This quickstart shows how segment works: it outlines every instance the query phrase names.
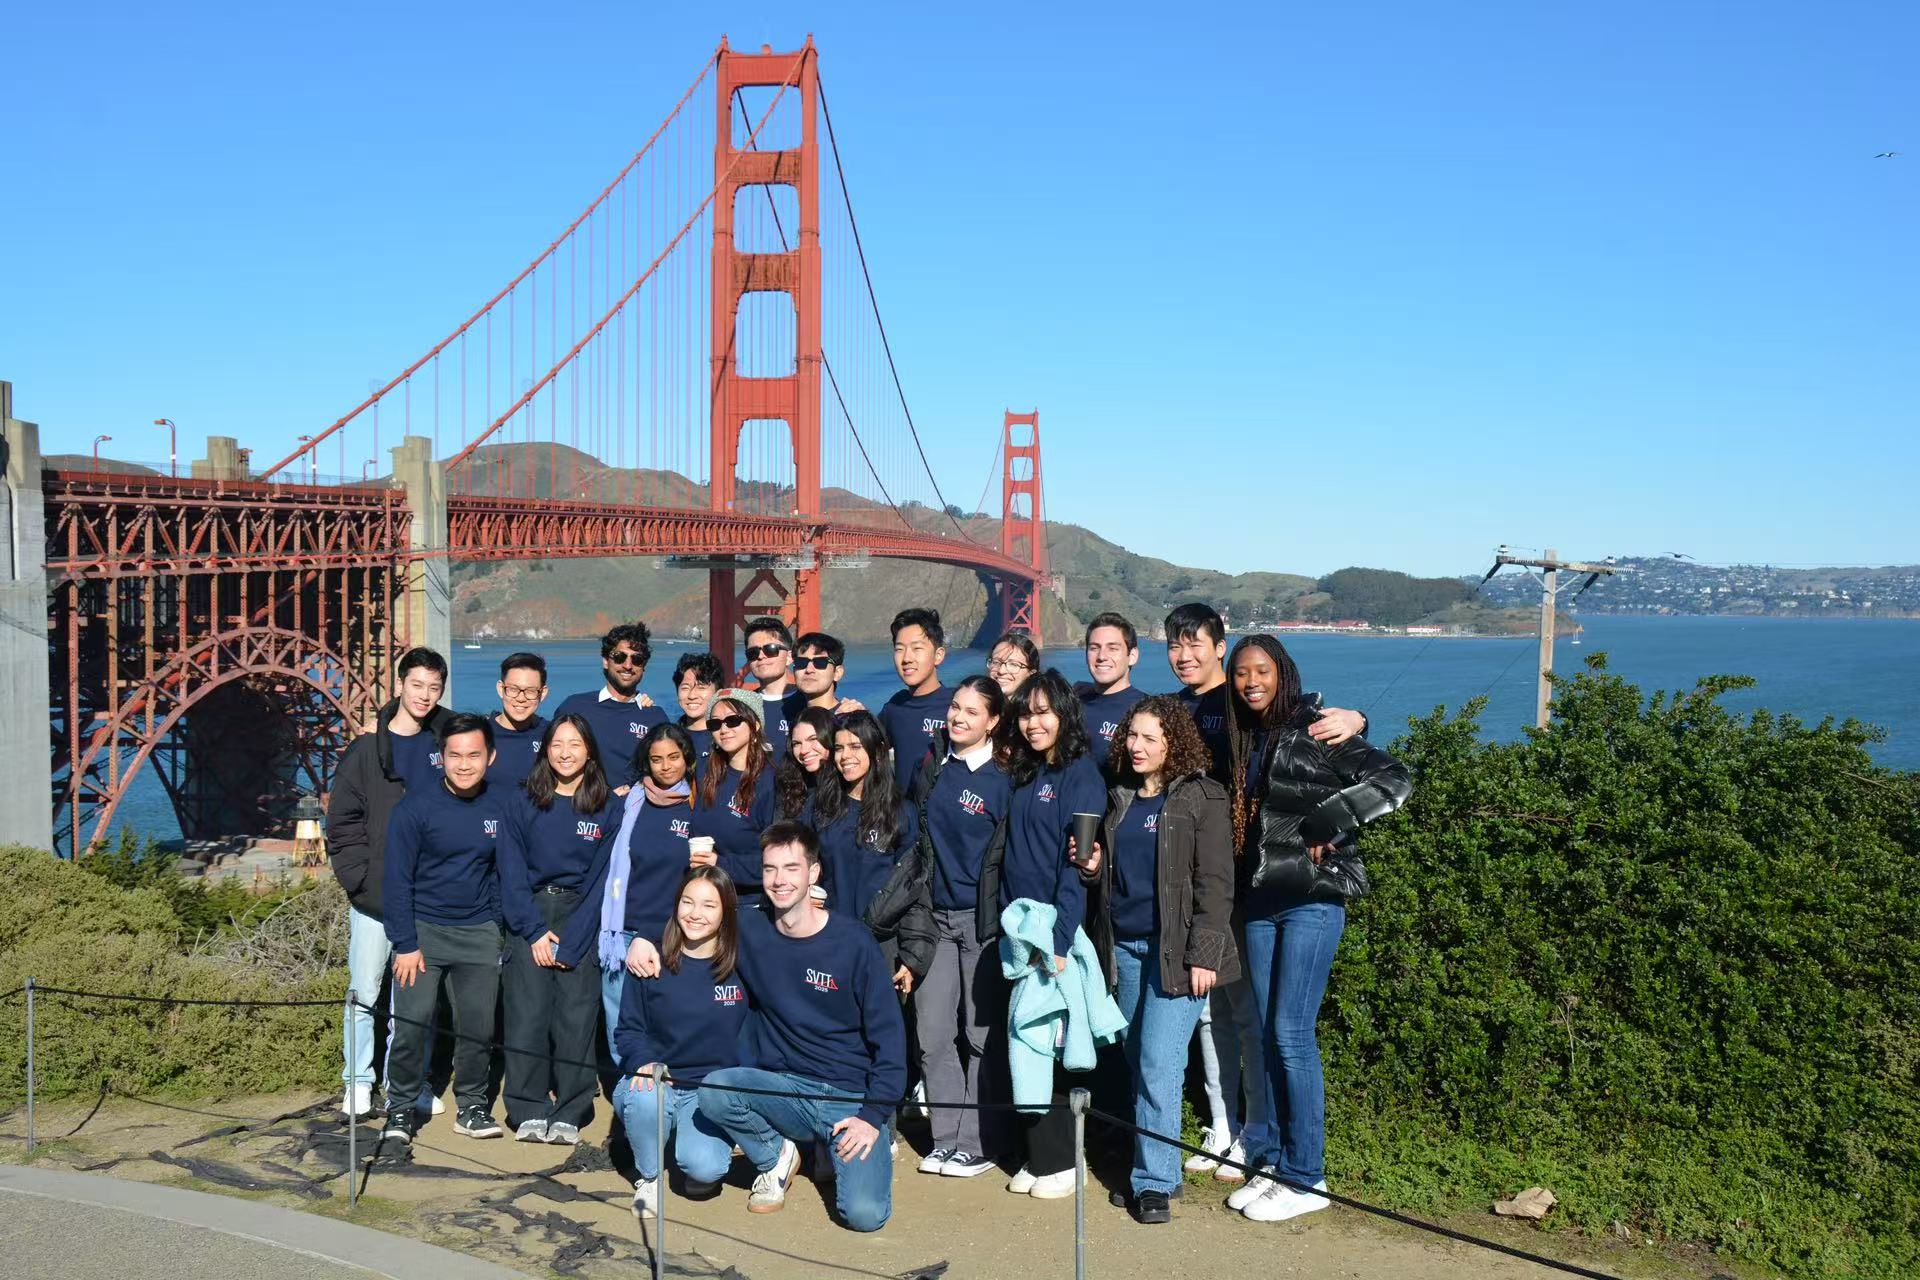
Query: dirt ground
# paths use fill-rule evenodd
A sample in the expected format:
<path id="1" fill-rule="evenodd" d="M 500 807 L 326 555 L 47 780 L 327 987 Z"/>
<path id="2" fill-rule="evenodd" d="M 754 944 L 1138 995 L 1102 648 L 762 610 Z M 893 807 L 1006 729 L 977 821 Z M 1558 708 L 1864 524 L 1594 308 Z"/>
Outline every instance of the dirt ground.
<path id="1" fill-rule="evenodd" d="M 861 1236 L 833 1225 L 826 1210 L 831 1189 L 798 1179 L 783 1213 L 753 1216 L 744 1209 L 749 1174 L 741 1163 L 719 1197 L 700 1203 L 669 1196 L 664 1244 L 668 1275 L 736 1280 L 837 1277 L 924 1278 L 1064 1277 L 1073 1275 L 1073 1203 L 1010 1195 L 1000 1174 L 960 1180 L 917 1174 L 906 1151 L 925 1134 L 910 1124 L 894 1177 L 894 1218 L 881 1232 Z M 452 1132 L 450 1112 L 423 1127 L 410 1158 L 379 1147 L 377 1124 L 362 1124 L 358 1140 L 367 1171 L 354 1221 L 488 1258 L 537 1276 L 630 1278 L 650 1275 L 651 1247 L 629 1211 L 631 1187 L 606 1157 L 607 1111 L 603 1105 L 579 1149 L 466 1138 Z M 314 1212 L 347 1216 L 346 1125 L 329 1100 L 280 1096 L 186 1106 L 114 1095 L 88 1117 L 89 1104 L 66 1103 L 39 1111 L 35 1163 L 272 1200 Z M 1539 1280 L 1554 1273 L 1535 1265 L 1416 1232 L 1338 1206 L 1293 1224 L 1255 1224 L 1222 1207 L 1226 1186 L 1192 1179 L 1170 1225 L 1143 1228 L 1106 1202 L 1106 1187 L 1089 1179 L 1086 1274 L 1095 1280 L 1186 1274 L 1199 1262 L 1209 1275 L 1404 1280 L 1472 1275 L 1490 1280 Z M 1645 1250 L 1596 1248 L 1487 1217 L 1450 1225 L 1624 1277 L 1701 1277 L 1712 1271 Z M 23 1112 L 0 1117 L 0 1159 L 24 1159 Z"/>

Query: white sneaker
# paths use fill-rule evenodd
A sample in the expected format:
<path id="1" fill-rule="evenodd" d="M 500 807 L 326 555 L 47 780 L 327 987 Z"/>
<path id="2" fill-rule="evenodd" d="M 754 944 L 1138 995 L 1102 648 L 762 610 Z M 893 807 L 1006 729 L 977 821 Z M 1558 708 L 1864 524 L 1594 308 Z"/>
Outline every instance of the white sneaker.
<path id="1" fill-rule="evenodd" d="M 658 1184 L 656 1179 L 635 1179 L 631 1209 L 636 1221 L 644 1223 L 646 1215 L 658 1216 Z"/>
<path id="2" fill-rule="evenodd" d="M 800 1152 L 792 1141 L 783 1139 L 781 1150 L 774 1166 L 756 1176 L 753 1182 L 748 1204 L 749 1211 L 759 1213 L 772 1213 L 783 1209 L 789 1187 L 800 1162 Z"/>
<path id="3" fill-rule="evenodd" d="M 1016 1174 L 1011 1177 L 1007 1184 L 1007 1191 L 1016 1194 L 1027 1195 L 1031 1193 L 1037 1181 L 1036 1177 L 1027 1166 L 1023 1165 Z"/>
<path id="4" fill-rule="evenodd" d="M 1065 1170 L 1045 1175 L 1033 1176 L 1033 1184 L 1027 1194 L 1037 1199 L 1059 1199 L 1073 1197 L 1075 1189 L 1075 1170 L 1070 1168 Z"/>
<path id="5" fill-rule="evenodd" d="M 1270 1191 L 1278 1189 L 1279 1184 L 1271 1177 L 1272 1166 L 1262 1166 L 1261 1170 L 1237 1188 L 1227 1197 L 1226 1206 L 1232 1210 L 1241 1210 Z"/>
<path id="6" fill-rule="evenodd" d="M 929 1114 L 926 1104 L 925 1084 L 923 1080 L 916 1083 L 906 1104 L 899 1109 L 900 1118 L 927 1119 Z"/>
<path id="7" fill-rule="evenodd" d="M 372 1086 L 368 1084 L 353 1084 L 345 1088 L 341 1105 L 342 1113 L 351 1118 L 357 1118 L 368 1114 L 373 1110 L 372 1095 Z"/>
<path id="8" fill-rule="evenodd" d="M 940 1174 L 943 1166 L 956 1153 L 954 1148 L 937 1148 L 921 1159 L 917 1167 L 919 1172 L 936 1175 Z"/>
<path id="9" fill-rule="evenodd" d="M 1196 1154 L 1188 1156 L 1183 1165 L 1184 1172 L 1195 1173 L 1209 1172 L 1219 1167 L 1218 1156 L 1227 1152 L 1232 1145 L 1232 1139 L 1224 1125 L 1204 1130 L 1200 1145 L 1211 1154 L 1205 1155 Z"/>
<path id="10" fill-rule="evenodd" d="M 1329 1207 L 1330 1201 L 1326 1196 L 1297 1191 L 1274 1183 L 1268 1192 L 1245 1205 L 1241 1211 L 1250 1220 L 1262 1222 L 1275 1222 L 1287 1220 Z M 1315 1190 L 1325 1191 L 1327 1184 L 1322 1180 L 1313 1185 Z"/>
<path id="11" fill-rule="evenodd" d="M 1247 1162 L 1247 1154 L 1241 1139 L 1236 1138 L 1222 1154 L 1222 1159 L 1216 1163 L 1213 1173 L 1214 1180 L 1225 1183 L 1236 1184 L 1245 1182 L 1247 1175 L 1243 1167 Z"/>
<path id="12" fill-rule="evenodd" d="M 444 1101 L 440 1096 L 435 1096 L 431 1099 L 430 1106 L 430 1114 L 437 1116 L 443 1114 L 447 1108 Z"/>
<path id="13" fill-rule="evenodd" d="M 545 1142 L 556 1144 L 575 1145 L 579 1140 L 579 1131 L 577 1126 L 565 1122 L 551 1121 L 546 1124 Z"/>
<path id="14" fill-rule="evenodd" d="M 522 1122 L 515 1130 L 514 1137 L 516 1141 L 525 1142 L 545 1143 L 548 1139 L 548 1128 L 546 1119 L 535 1118 Z"/>

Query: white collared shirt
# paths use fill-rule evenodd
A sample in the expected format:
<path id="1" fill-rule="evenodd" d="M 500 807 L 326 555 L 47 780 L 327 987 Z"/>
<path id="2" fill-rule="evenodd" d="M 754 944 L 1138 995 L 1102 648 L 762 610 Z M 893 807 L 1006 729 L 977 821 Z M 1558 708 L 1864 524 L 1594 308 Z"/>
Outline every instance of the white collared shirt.
<path id="1" fill-rule="evenodd" d="M 623 698 L 613 692 L 610 686 L 604 684 L 598 694 L 597 702 L 614 701 L 625 704 L 637 701 L 639 694 L 637 687 L 633 697 Z"/>
<path id="2" fill-rule="evenodd" d="M 984 740 L 962 753 L 949 749 L 948 761 L 957 760 L 966 765 L 970 772 L 975 771 L 990 760 L 993 754 L 992 741 Z"/>

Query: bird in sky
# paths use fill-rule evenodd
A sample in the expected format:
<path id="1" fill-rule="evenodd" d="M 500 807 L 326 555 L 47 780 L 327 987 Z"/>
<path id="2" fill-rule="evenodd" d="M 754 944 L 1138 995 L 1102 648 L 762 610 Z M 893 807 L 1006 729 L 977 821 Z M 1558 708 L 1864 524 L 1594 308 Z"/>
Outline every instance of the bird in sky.
<path id="1" fill-rule="evenodd" d="M 1873 158 L 1896 158 L 1900 157 L 1902 153 L 1895 151 L 1880 152 Z"/>

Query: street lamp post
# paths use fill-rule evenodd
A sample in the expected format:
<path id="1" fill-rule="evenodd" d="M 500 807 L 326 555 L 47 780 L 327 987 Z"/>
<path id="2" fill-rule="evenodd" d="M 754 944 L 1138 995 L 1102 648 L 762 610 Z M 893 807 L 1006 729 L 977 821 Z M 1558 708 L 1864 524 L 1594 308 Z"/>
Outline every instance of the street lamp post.
<path id="1" fill-rule="evenodd" d="M 113 437 L 105 434 L 95 436 L 92 447 L 92 455 L 96 470 L 98 469 L 99 457 L 99 446 L 103 443 L 112 441 Z"/>
<path id="2" fill-rule="evenodd" d="M 167 417 L 154 420 L 154 425 L 168 427 L 170 441 L 169 448 L 170 477 L 177 478 L 177 430 L 175 422 Z"/>
<path id="3" fill-rule="evenodd" d="M 314 451 L 307 450 L 309 470 L 310 483 L 317 483 L 317 457 Z M 312 435 L 301 435 L 297 437 L 297 442 L 303 445 L 309 444 L 313 439 Z"/>
<path id="4" fill-rule="evenodd" d="M 363 461 L 362 480 L 365 484 L 369 479 L 369 470 L 372 466 L 377 464 L 377 460 L 371 458 Z"/>

